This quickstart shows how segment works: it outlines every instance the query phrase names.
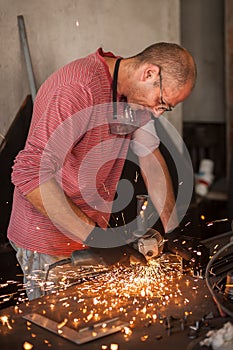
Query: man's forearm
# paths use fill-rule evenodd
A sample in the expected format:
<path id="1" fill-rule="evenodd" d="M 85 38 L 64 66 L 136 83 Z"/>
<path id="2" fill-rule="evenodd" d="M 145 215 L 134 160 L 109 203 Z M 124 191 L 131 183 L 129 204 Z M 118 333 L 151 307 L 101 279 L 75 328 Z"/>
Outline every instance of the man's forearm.
<path id="1" fill-rule="evenodd" d="M 27 200 L 40 212 L 51 220 L 54 225 L 61 229 L 61 231 L 74 240 L 84 241 L 89 234 L 92 230 L 95 225 L 95 223 L 72 202 L 64 193 L 60 187 L 54 179 L 52 179 L 45 183 L 44 183 L 26 195 Z"/>
<path id="2" fill-rule="evenodd" d="M 165 233 L 173 229 L 178 226 L 178 221 L 175 203 L 174 193 L 171 178 L 165 161 L 162 155 L 158 149 L 144 157 L 140 157 L 139 160 L 143 178 L 145 183 L 147 187 L 148 193 L 153 204 L 158 212 L 161 220 L 164 227 Z"/>

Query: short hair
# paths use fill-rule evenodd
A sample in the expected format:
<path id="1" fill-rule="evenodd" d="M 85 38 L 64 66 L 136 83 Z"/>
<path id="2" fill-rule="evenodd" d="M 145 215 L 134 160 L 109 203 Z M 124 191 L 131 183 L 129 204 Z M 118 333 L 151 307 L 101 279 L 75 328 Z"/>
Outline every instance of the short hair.
<path id="1" fill-rule="evenodd" d="M 133 57 L 139 64 L 144 63 L 151 63 L 160 67 L 161 71 L 167 80 L 172 80 L 176 81 L 178 87 L 182 87 L 189 82 L 193 88 L 195 84 L 197 75 L 195 62 L 189 51 L 178 44 L 174 43 L 159 42 L 152 45 L 146 48 L 141 52 L 134 56 Z"/>

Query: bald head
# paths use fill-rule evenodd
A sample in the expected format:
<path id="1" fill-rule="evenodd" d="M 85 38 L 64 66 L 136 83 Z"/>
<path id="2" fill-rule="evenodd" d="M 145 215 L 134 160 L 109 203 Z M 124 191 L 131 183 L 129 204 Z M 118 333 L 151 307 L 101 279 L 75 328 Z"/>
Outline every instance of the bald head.
<path id="1" fill-rule="evenodd" d="M 159 42 L 161 43 L 156 43 L 148 47 L 138 54 L 132 57 L 134 60 L 135 65 L 139 65 L 147 63 L 153 64 L 159 66 L 163 75 L 163 79 L 171 83 L 176 84 L 176 88 L 180 88 L 189 83 L 192 90 L 195 85 L 196 79 L 196 65 L 193 58 L 189 52 L 184 48 L 177 44 L 173 43 Z"/>

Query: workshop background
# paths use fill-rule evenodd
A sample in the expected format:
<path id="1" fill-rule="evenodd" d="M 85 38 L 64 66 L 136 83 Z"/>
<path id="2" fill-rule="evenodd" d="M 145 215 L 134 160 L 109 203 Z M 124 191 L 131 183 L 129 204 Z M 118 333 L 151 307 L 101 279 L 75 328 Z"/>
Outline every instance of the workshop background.
<path id="1" fill-rule="evenodd" d="M 7 279 L 13 278 L 21 272 L 16 264 L 12 250 L 7 243 L 6 235 L 7 221 L 11 203 L 3 196 L 12 194 L 12 186 L 9 182 L 9 173 L 15 149 L 22 147 L 23 140 L 17 132 L 25 133 L 30 122 L 32 104 L 30 87 L 25 59 L 19 33 L 18 16 L 23 16 L 25 24 L 35 83 L 37 89 L 53 71 L 73 60 L 93 52 L 99 47 L 123 56 L 130 56 L 140 51 L 152 43 L 160 41 L 177 42 L 189 49 L 197 62 L 198 78 L 196 87 L 192 95 L 182 104 L 166 116 L 183 137 L 191 157 L 195 173 L 197 173 L 202 159 L 207 158 L 212 160 L 214 165 L 214 181 L 211 185 L 206 196 L 195 195 L 188 212 L 187 221 L 194 221 L 204 237 L 226 231 L 233 215 L 233 186 L 232 182 L 233 110 L 233 2 L 228 0 L 77 0 L 0 0 L 0 49 L 1 53 L 0 64 L 1 83 L 0 88 L 0 207 L 0 283 Z M 212 226 L 205 229 L 207 223 L 212 220 L 221 223 Z"/>

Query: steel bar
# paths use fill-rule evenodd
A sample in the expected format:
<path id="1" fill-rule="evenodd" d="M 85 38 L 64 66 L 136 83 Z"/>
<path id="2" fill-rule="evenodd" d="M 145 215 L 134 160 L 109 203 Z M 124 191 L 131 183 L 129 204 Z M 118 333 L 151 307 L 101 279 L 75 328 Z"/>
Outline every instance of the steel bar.
<path id="1" fill-rule="evenodd" d="M 18 17 L 17 15 L 18 23 L 19 30 L 21 42 L 23 47 L 24 55 L 26 63 L 27 70 L 30 88 L 31 93 L 33 102 L 35 100 L 36 92 L 36 88 L 34 76 L 30 54 L 27 38 L 26 33 L 24 19 L 22 15 L 19 15 Z"/>

